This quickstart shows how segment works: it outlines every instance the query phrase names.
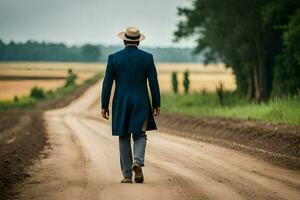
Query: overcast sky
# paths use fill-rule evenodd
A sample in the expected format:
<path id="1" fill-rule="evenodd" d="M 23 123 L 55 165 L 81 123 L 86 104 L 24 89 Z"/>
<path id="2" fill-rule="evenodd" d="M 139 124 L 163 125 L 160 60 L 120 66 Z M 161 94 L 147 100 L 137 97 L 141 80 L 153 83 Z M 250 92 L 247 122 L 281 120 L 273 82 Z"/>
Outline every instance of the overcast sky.
<path id="1" fill-rule="evenodd" d="M 146 46 L 171 46 L 190 47 L 194 46 L 194 39 L 184 40 L 176 44 L 172 42 L 174 29 L 176 31 L 176 25 L 180 18 L 177 15 L 177 6 L 189 6 L 192 0 L 0 0 L 0 38 L 6 42 L 12 40 L 17 41 L 36 40 L 40 41 L 63 42 L 70 45 L 88 43 L 109 45 L 120 44 L 121 42 L 116 35 L 118 32 L 122 31 L 128 26 L 137 26 L 145 34 L 146 40 L 142 43 Z"/>

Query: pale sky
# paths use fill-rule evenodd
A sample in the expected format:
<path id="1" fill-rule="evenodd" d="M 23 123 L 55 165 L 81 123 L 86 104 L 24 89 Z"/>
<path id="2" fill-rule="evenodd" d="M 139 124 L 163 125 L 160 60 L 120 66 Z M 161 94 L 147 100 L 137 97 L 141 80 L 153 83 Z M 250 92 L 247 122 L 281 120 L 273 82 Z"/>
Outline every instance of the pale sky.
<path id="1" fill-rule="evenodd" d="M 140 28 L 141 32 L 145 34 L 146 38 L 142 45 L 155 47 L 158 46 L 163 47 L 167 46 L 182 47 L 194 47 L 194 39 L 190 39 L 184 40 L 179 43 L 173 43 L 173 33 L 180 18 L 177 15 L 177 6 L 190 6 L 192 0 L 0 0 L 0 38 L 6 42 L 11 40 L 18 41 L 25 41 L 29 39 L 33 40 L 51 42 L 63 42 L 70 45 L 88 43 L 110 45 L 121 44 L 121 41 L 116 36 L 118 32 L 122 31 L 128 26 L 136 26 Z"/>

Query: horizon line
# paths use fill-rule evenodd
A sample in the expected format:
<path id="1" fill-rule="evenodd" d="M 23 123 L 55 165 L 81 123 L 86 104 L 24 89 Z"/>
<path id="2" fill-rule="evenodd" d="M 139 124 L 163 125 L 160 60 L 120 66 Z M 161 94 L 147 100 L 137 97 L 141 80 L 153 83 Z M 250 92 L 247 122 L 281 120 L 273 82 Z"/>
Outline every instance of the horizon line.
<path id="1" fill-rule="evenodd" d="M 77 43 L 69 43 L 65 41 L 43 40 L 35 39 L 20 40 L 14 39 L 4 39 L 0 37 L 0 42 L 1 40 L 4 44 L 8 44 L 12 42 L 13 42 L 17 44 L 22 44 L 26 43 L 30 41 L 39 43 L 43 43 L 50 44 L 50 43 L 55 44 L 63 44 L 67 46 L 67 47 L 71 47 L 82 46 L 88 44 L 98 46 L 111 47 L 124 46 L 124 45 L 121 40 L 119 43 L 113 43 L 107 44 L 99 42 L 87 42 L 81 43 L 83 42 Z M 193 46 L 171 45 L 143 45 L 143 43 L 140 43 L 139 47 L 140 46 L 147 48 L 169 48 L 188 49 L 195 49 L 196 47 L 197 46 L 191 47 Z"/>

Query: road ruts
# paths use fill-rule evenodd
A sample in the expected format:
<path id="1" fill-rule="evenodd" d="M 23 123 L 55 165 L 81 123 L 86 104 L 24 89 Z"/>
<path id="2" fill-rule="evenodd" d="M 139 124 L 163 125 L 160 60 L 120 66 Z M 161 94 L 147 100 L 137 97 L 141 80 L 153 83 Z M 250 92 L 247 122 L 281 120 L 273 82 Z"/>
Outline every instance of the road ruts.
<path id="1" fill-rule="evenodd" d="M 36 162 L 29 170 L 31 177 L 17 187 L 16 192 L 17 199 L 100 199 L 117 200 L 138 199 L 161 199 L 165 200 L 182 199 L 218 199 L 222 200 L 249 199 L 283 199 L 296 200 L 300 199 L 300 172 L 278 168 L 269 164 L 238 151 L 223 148 L 215 145 L 158 132 L 149 132 L 146 159 L 144 171 L 145 179 L 145 184 L 120 184 L 121 176 L 118 153 L 118 138 L 111 136 L 110 124 L 96 119 L 100 112 L 99 107 L 93 105 L 99 100 L 100 83 L 98 83 L 70 105 L 64 108 L 50 111 L 44 114 L 49 138 L 50 147 L 44 151 L 48 156 Z"/>

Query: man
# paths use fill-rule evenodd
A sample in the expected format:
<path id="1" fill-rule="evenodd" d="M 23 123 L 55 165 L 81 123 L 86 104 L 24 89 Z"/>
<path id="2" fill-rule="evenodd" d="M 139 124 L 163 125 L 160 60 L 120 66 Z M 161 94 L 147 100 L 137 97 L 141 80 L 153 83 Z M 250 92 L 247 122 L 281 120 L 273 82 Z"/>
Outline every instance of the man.
<path id="1" fill-rule="evenodd" d="M 125 48 L 109 56 L 102 88 L 102 94 L 101 98 L 102 104 L 102 115 L 104 119 L 109 119 L 109 102 L 113 81 L 115 81 L 115 89 L 112 107 L 112 134 L 119 137 L 120 164 L 123 176 L 121 183 L 132 183 L 132 171 L 135 171 L 135 182 L 139 183 L 143 183 L 144 179 L 142 171 L 144 164 L 145 151 L 147 138 L 146 131 L 157 129 L 153 116 L 159 115 L 160 111 L 160 94 L 156 68 L 151 54 L 141 50 L 138 48 L 139 42 L 145 39 L 144 35 L 140 33 L 139 29 L 134 27 L 128 27 L 125 32 L 121 32 L 117 35 L 124 41 Z M 150 87 L 152 101 L 152 107 L 149 97 L 148 92 L 147 79 Z M 134 142 L 133 148 L 134 158 L 132 158 L 131 139 L 131 134 Z"/>

